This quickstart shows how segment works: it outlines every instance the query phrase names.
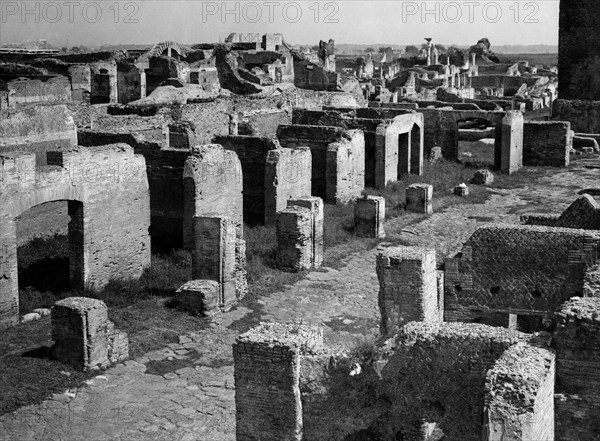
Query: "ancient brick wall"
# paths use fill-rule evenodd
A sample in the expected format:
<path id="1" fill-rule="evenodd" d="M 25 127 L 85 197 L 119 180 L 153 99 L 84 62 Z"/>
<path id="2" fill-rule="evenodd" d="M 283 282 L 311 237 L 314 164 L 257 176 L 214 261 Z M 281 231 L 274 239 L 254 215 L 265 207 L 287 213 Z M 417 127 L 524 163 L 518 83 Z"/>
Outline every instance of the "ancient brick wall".
<path id="1" fill-rule="evenodd" d="M 596 230 L 600 229 L 600 206 L 596 200 L 588 194 L 584 194 L 575 201 L 560 215 L 554 214 L 537 214 L 525 215 L 521 217 L 521 221 L 526 225 L 542 225 L 554 227 L 579 229 L 588 230 Z"/>
<path id="2" fill-rule="evenodd" d="M 314 261 L 313 218 L 313 214 L 309 208 L 294 206 L 290 206 L 277 213 L 276 218 L 277 252 L 276 259 L 278 267 L 290 271 L 299 271 L 311 269 Z"/>
<path id="3" fill-rule="evenodd" d="M 377 256 L 377 274 L 379 282 L 379 306 L 381 315 L 380 328 L 381 335 L 390 336 L 407 323 L 413 321 L 437 322 L 442 320 L 439 310 L 439 303 L 443 300 L 438 298 L 435 249 L 423 249 L 415 247 L 392 247 L 382 250 Z"/>
<path id="4" fill-rule="evenodd" d="M 385 219 L 385 198 L 377 196 L 368 195 L 356 200 L 354 207 L 354 232 L 357 236 L 362 237 L 381 238 L 385 237 L 385 231 L 384 227 Z"/>
<path id="5" fill-rule="evenodd" d="M 361 195 L 365 187 L 365 143 L 362 131 L 356 130 L 346 132 L 344 139 L 339 142 L 332 143 L 327 147 L 326 158 L 326 195 L 325 200 L 329 203 L 344 204 L 355 199 Z"/>
<path id="6" fill-rule="evenodd" d="M 246 135 L 264 137 L 274 137 L 277 132 L 277 128 L 281 125 L 291 124 L 291 117 L 289 112 L 284 110 L 270 110 L 266 111 L 255 111 L 245 112 L 240 116 L 239 127 L 239 135 Z"/>
<path id="7" fill-rule="evenodd" d="M 265 189 L 265 216 L 264 221 L 266 225 L 274 225 L 276 213 L 286 208 L 289 199 L 301 199 L 311 195 L 311 181 L 312 159 L 311 150 L 307 147 L 294 149 L 282 148 L 269 151 L 266 160 L 264 183 Z"/>
<path id="8" fill-rule="evenodd" d="M 514 313 L 526 317 L 548 317 L 564 300 L 582 293 L 585 273 L 597 260 L 600 237 L 596 232 L 572 229 L 535 226 L 495 225 L 479 228 L 466 242 L 459 257 L 445 260 L 445 321 L 458 321 L 489 320 L 489 313 Z"/>
<path id="9" fill-rule="evenodd" d="M 8 154 L 1 157 L 2 177 L 0 184 L 0 247 L 3 257 L 0 261 L 0 318 L 0 324 L 14 324 L 18 317 L 18 280 L 16 246 L 16 227 L 15 218 L 32 207 L 48 202 L 63 200 L 69 201 L 69 213 L 71 220 L 69 227 L 70 271 L 71 285 L 75 288 L 101 289 L 112 279 L 126 279 L 140 277 L 143 271 L 150 263 L 150 238 L 148 232 L 150 224 L 150 204 L 145 162 L 142 156 L 134 155 L 133 149 L 123 143 L 89 149 L 78 148 L 47 153 L 47 167 L 36 166 L 35 155 L 31 153 L 20 153 Z"/>
<path id="10" fill-rule="evenodd" d="M 71 85 L 71 98 L 73 102 L 90 103 L 91 85 L 91 71 L 89 65 L 70 65 L 68 71 L 69 78 Z"/>
<path id="11" fill-rule="evenodd" d="M 600 99 L 593 101 L 587 100 L 583 98 L 576 100 L 564 100 L 560 94 L 561 98 L 554 101 L 552 108 L 552 120 L 565 121 L 570 122 L 572 130 L 579 133 L 600 133 Z"/>
<path id="12" fill-rule="evenodd" d="M 300 388 L 300 361 L 303 356 L 319 349 L 323 340 L 322 330 L 295 325 L 286 325 L 265 323 L 239 336 L 233 346 L 236 414 L 236 441 L 258 441 L 303 440 L 302 422 L 302 406 Z"/>
<path id="13" fill-rule="evenodd" d="M 312 155 L 312 195 L 323 198 L 327 203 L 334 203 L 358 196 L 364 187 L 364 153 L 365 147 L 364 136 L 360 130 L 344 130 L 338 127 L 318 126 L 288 125 L 279 127 L 277 136 L 282 146 L 286 148 L 310 147 Z M 345 156 L 340 156 L 345 149 Z"/>
<path id="14" fill-rule="evenodd" d="M 386 428 L 388 433 L 396 434 L 396 439 L 424 439 L 424 432 L 419 433 L 421 437 L 407 438 L 410 433 L 422 426 L 423 422 L 436 423 L 448 440 L 480 441 L 482 437 L 486 374 L 510 346 L 526 338 L 523 334 L 479 324 L 410 322 L 401 329 L 394 342 L 395 348 L 387 364 L 382 371 L 383 389 L 393 408 L 374 424 Z M 398 432 L 405 437 L 400 438 Z"/>
<path id="15" fill-rule="evenodd" d="M 525 121 L 523 129 L 523 166 L 539 166 L 568 167 L 570 158 L 570 151 L 572 147 L 572 134 L 569 122 Z"/>
<path id="16" fill-rule="evenodd" d="M 71 101 L 71 86 L 67 77 L 55 77 L 47 78 L 43 81 L 39 79 L 26 79 L 22 78 L 11 81 L 7 84 L 9 93 L 8 98 L 8 104 L 9 108 L 15 108 L 23 105 L 37 103 L 62 103 Z"/>
<path id="17" fill-rule="evenodd" d="M 597 27 L 600 20 L 600 12 L 594 0 L 560 0 L 559 30 L 559 81 L 558 94 L 561 99 L 572 100 L 578 99 L 585 100 L 600 100 L 600 82 L 597 73 L 600 68 L 600 38 L 597 32 Z"/>
<path id="18" fill-rule="evenodd" d="M 220 309 L 224 310 L 230 307 L 239 299 L 245 296 L 246 292 L 245 275 L 246 277 L 245 266 L 238 265 L 236 247 L 236 225 L 226 218 L 220 217 L 206 217 L 196 216 L 193 220 L 194 245 L 192 251 L 192 278 L 199 280 L 212 280 L 219 283 L 219 297 L 216 302 Z M 245 255 L 245 244 L 241 244 L 243 249 Z"/>
<path id="19" fill-rule="evenodd" d="M 506 350 L 487 373 L 485 388 L 484 432 L 483 439 L 487 441 L 519 441 L 523 440 L 554 441 L 554 407 L 555 355 L 551 350 L 526 343 L 517 343 Z"/>
<path id="20" fill-rule="evenodd" d="M 312 249 L 311 253 L 312 267 L 317 268 L 321 266 L 324 258 L 324 206 L 323 201 L 320 197 L 309 197 L 294 199 L 289 199 L 286 206 L 291 207 L 295 206 L 309 209 L 311 213 L 311 226 L 312 230 L 311 235 L 311 243 Z"/>
<path id="21" fill-rule="evenodd" d="M 266 198 L 265 177 L 267 160 L 267 156 L 271 150 L 281 149 L 279 142 L 275 139 L 250 136 L 226 136 L 214 138 L 215 143 L 223 146 L 226 150 L 230 150 L 236 153 L 241 164 L 243 180 L 243 209 L 244 222 L 249 225 L 260 225 L 265 222 L 266 204 Z"/>
<path id="22" fill-rule="evenodd" d="M 77 145 L 77 133 L 72 114 L 65 105 L 47 106 L 29 106 L 20 110 L 10 112 L 6 118 L 0 119 L 0 153 L 15 151 L 24 151 L 37 153 L 39 165 L 45 164 L 45 152 L 49 150 L 57 150 L 70 148 Z"/>
<path id="23" fill-rule="evenodd" d="M 192 223 L 195 216 L 225 217 L 235 224 L 238 238 L 243 238 L 243 219 L 242 176 L 241 166 L 237 153 L 224 149 L 221 145 L 211 144 L 194 148 L 193 152 L 186 160 L 183 174 L 184 190 L 183 218 L 184 246 L 191 250 L 194 237 Z"/>
<path id="24" fill-rule="evenodd" d="M 555 403 L 556 409 L 556 439 L 567 441 L 591 441 L 596 439 L 600 431 L 600 343 L 599 337 L 600 325 L 599 317 L 600 305 L 600 298 L 572 298 L 562 306 L 557 315 L 558 322 L 554 337 L 557 354 L 556 369 Z"/>

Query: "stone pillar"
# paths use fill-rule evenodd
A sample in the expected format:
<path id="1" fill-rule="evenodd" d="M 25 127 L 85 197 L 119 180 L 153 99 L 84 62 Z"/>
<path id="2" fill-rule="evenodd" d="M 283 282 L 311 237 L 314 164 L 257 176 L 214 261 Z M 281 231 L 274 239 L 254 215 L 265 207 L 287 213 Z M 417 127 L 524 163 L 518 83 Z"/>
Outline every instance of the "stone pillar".
<path id="1" fill-rule="evenodd" d="M 483 440 L 488 441 L 515 441 L 522 440 L 555 441 L 554 425 L 554 399 L 555 355 L 551 350 L 538 347 L 523 342 L 512 345 L 486 374 Z"/>
<path id="2" fill-rule="evenodd" d="M 521 111 L 508 111 L 502 122 L 502 137 L 500 167 L 501 172 L 505 174 L 511 174 L 522 168 L 523 160 L 523 132 L 524 120 Z"/>
<path id="3" fill-rule="evenodd" d="M 194 246 L 192 252 L 192 277 L 197 280 L 213 280 L 220 284 L 219 298 L 215 302 L 221 310 L 229 308 L 237 300 L 236 285 L 236 227 L 234 223 L 223 217 L 195 217 L 193 226 L 194 240 Z"/>
<path id="4" fill-rule="evenodd" d="M 379 304 L 381 316 L 380 331 L 383 336 L 391 336 L 400 328 L 411 321 L 438 322 L 442 320 L 438 303 L 438 286 L 436 270 L 436 254 L 434 249 L 425 249 L 417 247 L 390 247 L 379 252 L 377 256 L 377 274 L 380 286 L 379 293 Z"/>
<path id="5" fill-rule="evenodd" d="M 107 368 L 110 364 L 128 358 L 128 340 L 126 334 L 115 329 L 113 324 L 107 319 L 107 308 L 103 301 L 81 297 L 72 297 L 57 302 L 52 309 L 52 339 L 56 341 L 52 351 L 55 358 L 62 362 L 70 365 L 77 370 L 86 371 Z"/>
<path id="6" fill-rule="evenodd" d="M 322 330 L 303 326 L 272 323 L 264 323 L 238 337 L 233 347 L 236 415 L 236 441 L 301 441 L 303 437 L 303 428 L 302 405 L 300 389 L 300 364 L 302 356 L 317 351 L 322 345 L 323 339 Z"/>
<path id="7" fill-rule="evenodd" d="M 109 99 L 111 104 L 115 104 L 118 103 L 118 79 L 117 70 L 115 64 L 114 69 L 109 70 Z"/>
<path id="8" fill-rule="evenodd" d="M 354 207 L 354 220 L 355 234 L 360 237 L 385 238 L 384 224 L 385 218 L 385 198 L 376 196 L 366 196 L 356 200 Z"/>
<path id="9" fill-rule="evenodd" d="M 297 206 L 307 208 L 311 211 L 312 219 L 312 253 L 313 267 L 317 268 L 321 266 L 323 261 L 324 247 L 324 207 L 323 200 L 318 197 L 307 197 L 302 199 L 293 199 L 288 201 L 288 207 Z"/>
<path id="10" fill-rule="evenodd" d="M 406 188 L 406 210 L 412 212 L 429 214 L 433 212 L 432 198 L 433 196 L 433 186 L 428 184 L 419 183 L 417 184 L 412 184 Z"/>
<path id="11" fill-rule="evenodd" d="M 579 298 L 573 297 L 563 305 L 557 314 L 557 326 L 554 337 L 557 352 L 555 397 L 556 439 L 568 441 L 594 441 L 600 432 L 600 315 L 600 298 L 594 297 Z"/>
<path id="12" fill-rule="evenodd" d="M 177 290 L 176 295 L 181 307 L 187 311 L 195 315 L 211 315 L 219 310 L 220 289 L 220 285 L 217 281 L 211 280 L 193 280 L 186 283 Z"/>
<path id="13" fill-rule="evenodd" d="M 307 270 L 311 268 L 313 263 L 313 240 L 312 236 L 313 226 L 313 217 L 310 209 L 296 206 L 291 206 L 277 213 L 276 220 L 277 248 L 277 263 L 279 267 L 286 270 L 295 271 Z"/>
<path id="14" fill-rule="evenodd" d="M 18 275 L 17 246 L 17 239 L 16 224 L 13 218 L 3 217 L 0 220 L 1 224 L 0 229 L 0 328 L 13 326 L 19 323 L 19 298 Z M 0 173 L 5 173 L 7 170 L 0 170 Z M 2 184 L 2 180 L 0 180 L 0 185 Z M 0 158 L 0 162 L 4 158 Z M 36 158 L 32 155 L 34 160 Z"/>

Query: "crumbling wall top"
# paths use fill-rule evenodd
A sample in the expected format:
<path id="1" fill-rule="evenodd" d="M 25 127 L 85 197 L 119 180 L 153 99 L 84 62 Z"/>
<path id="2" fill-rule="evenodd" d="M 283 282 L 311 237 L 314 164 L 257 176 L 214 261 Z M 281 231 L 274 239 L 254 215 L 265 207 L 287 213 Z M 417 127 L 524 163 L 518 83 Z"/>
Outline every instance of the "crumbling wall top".
<path id="1" fill-rule="evenodd" d="M 251 343 L 266 344 L 270 346 L 284 346 L 306 352 L 311 352 L 321 347 L 323 343 L 323 332 L 322 328 L 317 328 L 299 324 L 261 323 L 260 325 L 238 336 L 236 340 L 237 343 Z"/>

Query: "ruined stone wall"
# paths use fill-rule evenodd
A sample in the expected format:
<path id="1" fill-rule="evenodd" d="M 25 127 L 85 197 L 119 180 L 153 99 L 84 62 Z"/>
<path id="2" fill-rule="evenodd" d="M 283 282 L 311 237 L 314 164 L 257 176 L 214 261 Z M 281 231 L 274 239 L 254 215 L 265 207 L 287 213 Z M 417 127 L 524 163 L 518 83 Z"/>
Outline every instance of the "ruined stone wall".
<path id="1" fill-rule="evenodd" d="M 279 125 L 284 125 L 291 124 L 291 117 L 290 113 L 284 110 L 272 110 L 270 111 L 253 111 L 243 113 L 240 117 L 238 134 L 243 135 L 266 137 L 272 137 L 276 135 Z"/>
<path id="2" fill-rule="evenodd" d="M 600 12 L 594 0 L 560 0 L 559 30 L 559 64 L 558 69 L 559 81 L 558 94 L 561 99 L 572 100 L 578 99 L 585 100 L 600 100 L 600 80 L 597 74 L 600 69 L 600 38 L 597 32 L 597 27 L 600 20 Z"/>
<path id="3" fill-rule="evenodd" d="M 581 294 L 586 270 L 594 264 L 598 256 L 599 235 L 595 232 L 572 229 L 535 226 L 494 225 L 479 228 L 464 245 L 460 257 L 445 259 L 445 321 L 458 321 L 489 320 L 488 314 L 493 312 L 508 314 L 508 310 L 523 317 L 546 317 L 568 298 Z"/>
<path id="4" fill-rule="evenodd" d="M 143 98 L 146 92 L 146 82 L 145 73 L 141 72 L 139 68 L 133 64 L 123 62 L 117 64 L 116 76 L 117 75 L 116 83 L 118 91 L 118 102 L 124 104 Z"/>
<path id="5" fill-rule="evenodd" d="M 138 278 L 150 263 L 150 238 L 148 232 L 150 224 L 150 204 L 145 162 L 142 156 L 134 155 L 133 149 L 123 143 L 89 149 L 79 148 L 47 153 L 47 167 L 36 166 L 35 155 L 31 153 L 7 154 L 1 157 L 2 179 L 0 186 L 0 247 L 3 257 L 0 261 L 0 293 L 0 324 L 14 324 L 18 318 L 18 291 L 16 217 L 32 207 L 48 202 L 69 200 L 69 213 L 71 220 L 69 227 L 70 271 L 71 285 L 75 288 L 101 289 L 112 279 Z"/>
<path id="6" fill-rule="evenodd" d="M 79 102 L 88 104 L 90 103 L 91 85 L 91 71 L 89 65 L 71 65 L 68 70 L 69 78 L 71 85 L 71 98 L 73 102 Z"/>
<path id="7" fill-rule="evenodd" d="M 77 145 L 77 133 L 72 114 L 65 105 L 48 106 L 36 105 L 9 112 L 6 118 L 0 119 L 0 154 L 15 151 L 25 151 L 35 153 L 38 157 L 38 162 L 43 166 L 46 157 L 45 152 L 52 150 L 68 149 Z"/>
<path id="8" fill-rule="evenodd" d="M 355 130 L 346 132 L 344 139 L 339 142 L 332 143 L 327 147 L 326 158 L 326 196 L 325 200 L 329 203 L 344 204 L 357 198 L 361 195 L 365 187 L 365 144 L 363 131 L 358 130 Z"/>
<path id="9" fill-rule="evenodd" d="M 335 72 L 326 71 L 324 68 L 307 60 L 294 56 L 294 85 L 299 88 L 321 91 L 334 91 L 338 90 L 339 75 Z"/>
<path id="10" fill-rule="evenodd" d="M 286 148 L 310 147 L 312 155 L 312 195 L 323 198 L 327 203 L 334 203 L 358 196 L 364 187 L 364 136 L 360 130 L 344 130 L 337 127 L 290 125 L 279 127 L 277 136 L 282 146 Z M 347 155 L 343 157 L 338 156 L 345 149 Z M 351 156 L 347 154 L 351 151 Z"/>
<path id="11" fill-rule="evenodd" d="M 300 388 L 300 363 L 303 356 L 319 349 L 323 341 L 322 330 L 295 325 L 286 325 L 265 323 L 239 336 L 233 346 L 236 414 L 236 441 L 258 441 L 303 440 L 302 422 L 302 406 Z"/>
<path id="12" fill-rule="evenodd" d="M 251 225 L 260 225 L 265 222 L 266 204 L 266 190 L 265 183 L 267 156 L 270 150 L 282 149 L 277 139 L 255 137 L 251 136 L 226 136 L 224 137 L 215 137 L 214 142 L 223 146 L 226 150 L 230 150 L 236 153 L 241 163 L 243 180 L 243 191 L 244 223 Z"/>
<path id="13" fill-rule="evenodd" d="M 7 83 L 8 93 L 8 104 L 9 108 L 16 108 L 24 105 L 36 103 L 62 103 L 71 101 L 71 85 L 66 77 L 59 76 L 48 78 L 43 81 L 39 79 L 28 79 L 20 78 Z"/>
<path id="14" fill-rule="evenodd" d="M 587 100 L 583 98 L 576 100 L 564 100 L 560 94 L 561 98 L 554 101 L 552 109 L 552 120 L 565 121 L 570 122 L 572 130 L 579 133 L 600 133 L 600 99 L 595 101 Z"/>
<path id="15" fill-rule="evenodd" d="M 505 116 L 505 112 L 495 111 L 467 111 L 432 109 L 417 109 L 417 112 L 422 113 L 424 117 L 424 135 L 425 155 L 429 155 L 430 149 L 434 146 L 438 146 L 442 147 L 442 153 L 445 158 L 455 160 L 458 154 L 458 147 L 456 134 L 458 130 L 458 122 L 474 118 L 480 118 L 488 121 L 496 127 L 496 136 L 495 149 L 498 155 L 500 151 L 502 143 L 502 120 Z M 499 156 L 497 166 L 499 169 Z"/>
<path id="16" fill-rule="evenodd" d="M 596 230 L 600 229 L 600 206 L 593 197 L 588 194 L 584 194 L 575 201 L 560 215 L 552 214 L 539 214 L 525 215 L 521 217 L 521 221 L 526 225 L 543 225 L 552 227 L 569 228 L 588 230 Z"/>
<path id="17" fill-rule="evenodd" d="M 383 389 L 393 408 L 372 425 L 387 428 L 387 432 L 399 439 L 426 439 L 422 430 L 418 436 L 415 431 L 422 427 L 423 422 L 437 423 L 448 440 L 481 441 L 482 437 L 486 374 L 509 347 L 525 338 L 524 334 L 478 324 L 411 322 L 401 328 L 394 341 L 395 351 L 382 371 Z M 416 438 L 408 438 L 409 434 L 413 434 Z"/>
<path id="18" fill-rule="evenodd" d="M 212 144 L 196 147 L 186 161 L 183 173 L 184 191 L 183 217 L 184 247 L 192 250 L 194 232 L 192 226 L 193 218 L 197 216 L 210 217 L 223 217 L 227 218 L 236 225 L 236 237 L 243 238 L 243 226 L 242 171 L 240 161 L 236 153 L 225 149 L 220 145 Z"/>
<path id="19" fill-rule="evenodd" d="M 570 158 L 570 151 L 572 147 L 572 135 L 570 122 L 524 121 L 523 146 L 523 166 L 537 166 L 568 167 Z"/>
<path id="20" fill-rule="evenodd" d="M 507 350 L 487 373 L 485 388 L 484 432 L 483 437 L 486 441 L 519 441 L 523 440 L 554 441 L 554 404 L 555 354 L 551 350 L 526 343 L 517 343 Z"/>
<path id="21" fill-rule="evenodd" d="M 292 149 L 284 148 L 269 151 L 266 158 L 264 183 L 265 189 L 265 216 L 264 221 L 266 225 L 274 225 L 276 213 L 286 208 L 289 199 L 301 199 L 311 195 L 311 182 L 312 156 L 309 147 Z"/>
<path id="22" fill-rule="evenodd" d="M 555 403 L 556 409 L 556 439 L 567 441 L 593 441 L 600 432 L 600 349 L 598 310 L 600 312 L 600 298 L 572 298 L 562 306 L 557 315 L 558 322 L 554 337 L 557 354 L 556 369 Z"/>

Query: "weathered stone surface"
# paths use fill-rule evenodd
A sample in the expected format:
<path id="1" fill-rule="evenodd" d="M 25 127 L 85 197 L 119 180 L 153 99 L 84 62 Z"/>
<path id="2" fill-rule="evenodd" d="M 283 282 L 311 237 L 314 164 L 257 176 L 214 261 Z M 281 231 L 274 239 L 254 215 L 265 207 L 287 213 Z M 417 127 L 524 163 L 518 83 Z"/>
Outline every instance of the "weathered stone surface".
<path id="1" fill-rule="evenodd" d="M 523 129 L 523 166 L 540 166 L 567 167 L 570 161 L 570 157 L 569 153 L 573 145 L 573 140 L 570 122 L 554 121 L 525 121 Z"/>
<path id="2" fill-rule="evenodd" d="M 445 259 L 445 321 L 477 321 L 487 323 L 489 313 L 513 313 L 523 317 L 538 318 L 539 322 L 532 322 L 530 331 L 537 331 L 559 305 L 569 298 L 582 292 L 586 269 L 592 267 L 598 256 L 600 237 L 597 232 L 573 229 L 499 224 L 479 228 L 463 246 L 460 257 Z"/>
<path id="3" fill-rule="evenodd" d="M 264 179 L 265 193 L 265 212 L 264 221 L 266 225 L 275 225 L 276 213 L 286 208 L 288 200 L 308 198 L 311 194 L 311 181 L 312 159 L 311 150 L 307 147 L 303 148 L 299 147 L 294 149 L 283 148 L 269 151 L 267 155 Z"/>
<path id="4" fill-rule="evenodd" d="M 287 202 L 288 207 L 295 206 L 307 208 L 311 211 L 312 221 L 312 264 L 315 269 L 322 265 L 324 253 L 324 208 L 323 199 L 316 197 L 307 197 L 309 198 L 297 199 L 291 199 Z"/>
<path id="5" fill-rule="evenodd" d="M 301 325 L 284 325 L 276 323 L 265 323 L 239 336 L 233 346 L 235 389 L 236 421 L 236 440 L 243 441 L 263 440 L 267 441 L 294 440 L 303 440 L 302 419 L 302 404 L 300 390 L 300 360 L 302 356 L 319 349 L 323 341 L 322 329 L 311 328 Z"/>
<path id="6" fill-rule="evenodd" d="M 193 314 L 200 315 L 211 315 L 219 310 L 220 296 L 220 286 L 219 282 L 212 280 L 193 280 L 186 283 L 177 290 L 176 295 L 177 299 L 182 307 Z"/>
<path id="7" fill-rule="evenodd" d="M 442 148 L 438 146 L 434 147 L 432 147 L 429 157 L 429 161 L 432 162 L 438 161 L 438 160 L 442 159 Z"/>
<path id="8" fill-rule="evenodd" d="M 508 111 L 502 121 L 502 131 L 501 150 L 500 169 L 502 173 L 509 175 L 519 170 L 523 165 L 523 130 L 524 121 L 522 112 L 518 111 Z"/>
<path id="9" fill-rule="evenodd" d="M 554 441 L 554 405 L 555 355 L 551 350 L 534 346 L 527 343 L 517 343 L 509 348 L 486 374 L 484 421 L 484 439 L 491 441 L 529 440 Z"/>
<path id="10" fill-rule="evenodd" d="M 379 281 L 379 303 L 381 315 L 380 332 L 383 336 L 391 336 L 404 325 L 411 321 L 437 322 L 442 320 L 439 304 L 444 302 L 438 296 L 435 250 L 412 247 L 392 247 L 382 250 L 377 256 L 377 274 Z"/>
<path id="11" fill-rule="evenodd" d="M 81 297 L 70 297 L 56 303 L 52 310 L 52 337 L 55 342 L 53 349 L 53 354 L 55 358 L 79 370 L 85 371 L 105 368 L 111 364 L 122 360 L 128 357 L 128 340 L 126 334 L 115 329 L 113 324 L 107 319 L 107 309 L 105 303 L 99 300 Z"/>
<path id="12" fill-rule="evenodd" d="M 463 184 L 458 186 L 453 189 L 453 194 L 456 196 L 462 197 L 470 195 L 469 194 L 469 188 L 465 185 Z"/>
<path id="13" fill-rule="evenodd" d="M 379 418 L 371 427 L 375 430 L 385 427 L 387 433 L 408 436 L 415 427 L 420 428 L 419 435 L 424 438 L 426 434 L 423 421 L 436 422 L 448 439 L 471 441 L 481 441 L 483 430 L 483 412 L 486 392 L 485 385 L 487 372 L 511 345 L 530 338 L 525 334 L 480 324 L 411 322 L 402 327 L 393 341 L 393 353 L 382 371 L 383 389 L 391 403 L 390 410 Z"/>
<path id="14" fill-rule="evenodd" d="M 471 183 L 475 185 L 488 185 L 492 183 L 494 179 L 494 175 L 491 171 L 483 169 L 476 172 L 471 180 Z"/>
<path id="15" fill-rule="evenodd" d="M 376 196 L 365 196 L 356 200 L 354 206 L 354 231 L 356 235 L 360 237 L 385 238 L 384 222 L 385 224 L 385 198 Z"/>
<path id="16" fill-rule="evenodd" d="M 236 237 L 243 237 L 243 199 L 242 195 L 243 185 L 241 164 L 236 153 L 225 149 L 221 146 L 216 144 L 195 147 L 191 155 L 187 158 L 183 174 L 184 192 L 184 217 L 183 221 L 184 239 L 184 245 L 187 249 L 191 249 L 193 242 L 192 224 L 194 216 L 217 217 L 226 217 L 236 225 Z"/>
<path id="17" fill-rule="evenodd" d="M 433 204 L 432 200 L 433 196 L 433 186 L 429 184 L 421 184 L 411 184 L 406 189 L 406 210 L 412 212 L 429 214 L 433 212 Z"/>
<path id="18" fill-rule="evenodd" d="M 9 325 L 18 322 L 18 279 L 16 245 L 16 217 L 33 207 L 47 202 L 68 200 L 70 220 L 69 227 L 69 254 L 71 287 L 76 288 L 102 289 L 111 279 L 138 278 L 150 263 L 150 240 L 148 232 L 150 224 L 150 203 L 144 158 L 133 154 L 133 150 L 127 145 L 117 144 L 90 149 L 76 148 L 69 150 L 46 152 L 46 166 L 37 166 L 34 153 L 17 153 L 0 156 L 0 164 L 3 179 L 0 183 L 0 247 L 3 257 L 0 261 L 0 284 L 0 325 Z"/>
<path id="19" fill-rule="evenodd" d="M 311 268 L 314 262 L 313 251 L 314 247 L 313 242 L 313 215 L 310 209 L 296 206 L 291 206 L 277 213 L 276 221 L 277 241 L 277 263 L 280 268 L 293 271 L 307 270 Z"/>
<path id="20" fill-rule="evenodd" d="M 557 326 L 555 334 L 555 342 L 557 354 L 556 369 L 556 438 L 568 441 L 583 440 L 592 440 L 600 431 L 600 397 L 598 393 L 600 382 L 600 342 L 599 338 L 600 322 L 600 298 L 591 298 L 573 297 L 562 305 L 557 314 Z"/>

